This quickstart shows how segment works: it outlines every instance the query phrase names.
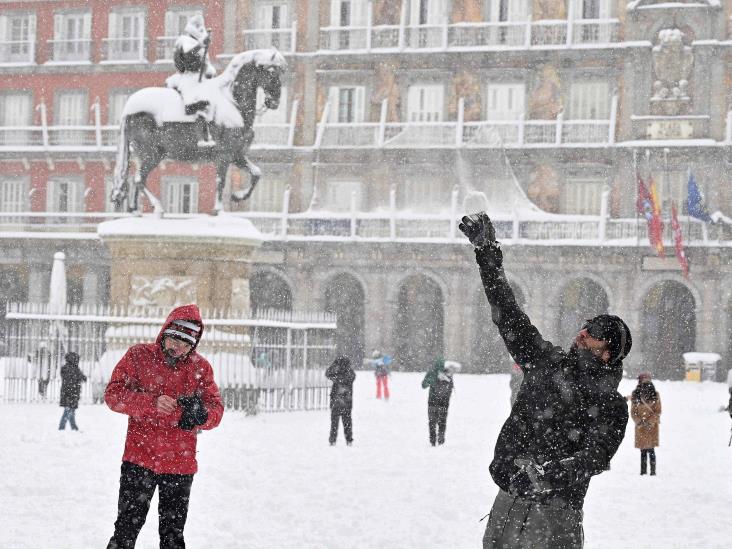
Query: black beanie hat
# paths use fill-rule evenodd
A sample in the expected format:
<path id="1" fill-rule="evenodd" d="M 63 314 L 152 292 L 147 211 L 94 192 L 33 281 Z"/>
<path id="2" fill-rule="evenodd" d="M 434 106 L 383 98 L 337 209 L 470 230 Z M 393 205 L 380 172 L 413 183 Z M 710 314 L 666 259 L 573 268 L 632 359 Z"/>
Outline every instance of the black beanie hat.
<path id="1" fill-rule="evenodd" d="M 602 314 L 595 317 L 588 321 L 588 324 L 592 324 L 600 329 L 602 333 L 601 339 L 608 342 L 610 357 L 609 364 L 614 364 L 623 360 L 630 352 L 632 345 L 632 338 L 630 330 L 624 321 L 619 317 L 615 315 Z"/>

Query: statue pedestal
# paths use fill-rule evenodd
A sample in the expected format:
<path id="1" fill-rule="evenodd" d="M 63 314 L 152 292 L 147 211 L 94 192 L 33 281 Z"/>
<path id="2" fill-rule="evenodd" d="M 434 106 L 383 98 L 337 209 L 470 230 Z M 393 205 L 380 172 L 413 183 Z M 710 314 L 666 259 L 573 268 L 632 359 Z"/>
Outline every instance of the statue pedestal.
<path id="1" fill-rule="evenodd" d="M 218 216 L 201 216 L 185 219 L 148 216 L 120 219 L 101 223 L 98 227 L 98 235 L 109 250 L 111 263 L 110 305 L 121 307 L 154 307 L 171 308 L 179 304 L 195 303 L 202 309 L 236 310 L 247 316 L 249 312 L 249 277 L 252 254 L 263 242 L 262 236 L 249 220 L 222 214 Z"/>

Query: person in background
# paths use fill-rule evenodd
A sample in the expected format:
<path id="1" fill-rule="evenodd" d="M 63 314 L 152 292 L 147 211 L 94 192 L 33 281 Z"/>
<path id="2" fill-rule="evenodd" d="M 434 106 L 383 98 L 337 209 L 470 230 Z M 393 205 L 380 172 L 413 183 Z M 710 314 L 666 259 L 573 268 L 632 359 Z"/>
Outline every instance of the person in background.
<path id="1" fill-rule="evenodd" d="M 107 549 L 133 549 L 147 515 L 156 487 L 160 493 L 158 503 L 160 547 L 166 549 L 185 549 L 184 533 L 193 478 L 198 469 L 196 450 L 199 430 L 213 429 L 219 425 L 224 412 L 219 390 L 214 380 L 212 366 L 196 350 L 205 329 L 198 307 L 192 304 L 178 307 L 172 310 L 154 342 L 132 345 L 115 367 L 105 393 L 105 401 L 111 410 L 129 416 L 126 442 L 122 459 L 117 519 Z"/>
<path id="2" fill-rule="evenodd" d="M 451 369 L 446 368 L 444 359 L 440 357 L 435 360 L 433 367 L 427 373 L 422 382 L 422 388 L 429 388 L 428 403 L 428 417 L 429 441 L 432 446 L 445 444 L 446 423 L 451 395 L 454 389 L 453 373 Z"/>
<path id="3" fill-rule="evenodd" d="M 388 384 L 388 378 L 390 374 L 388 367 L 392 361 L 391 357 L 387 355 L 385 357 L 380 351 L 375 350 L 372 355 L 372 362 L 374 366 L 377 389 L 376 399 L 382 399 L 382 388 L 384 399 L 388 400 L 390 395 Z"/>
<path id="4" fill-rule="evenodd" d="M 342 421 L 347 446 L 352 446 L 353 438 L 352 424 L 353 384 L 356 376 L 349 358 L 345 356 L 338 356 L 325 372 L 326 377 L 333 382 L 330 395 L 331 421 L 329 440 L 331 447 L 336 444 L 339 422 Z"/>
<path id="5" fill-rule="evenodd" d="M 88 379 L 81 371 L 79 367 L 79 354 L 75 352 L 68 352 L 65 356 L 65 363 L 61 368 L 61 372 L 60 406 L 64 408 L 59 425 L 59 430 L 64 430 L 68 420 L 71 430 L 79 431 L 75 420 L 75 411 L 78 407 L 81 390 L 81 384 Z"/>
<path id="6" fill-rule="evenodd" d="M 639 374 L 637 386 L 631 395 L 631 416 L 635 424 L 635 447 L 641 450 L 641 464 L 640 475 L 647 475 L 647 461 L 650 460 L 650 475 L 656 475 L 656 460 L 655 449 L 659 444 L 659 427 L 662 408 L 660 395 L 656 390 L 652 382 L 650 373 L 643 373 Z"/>

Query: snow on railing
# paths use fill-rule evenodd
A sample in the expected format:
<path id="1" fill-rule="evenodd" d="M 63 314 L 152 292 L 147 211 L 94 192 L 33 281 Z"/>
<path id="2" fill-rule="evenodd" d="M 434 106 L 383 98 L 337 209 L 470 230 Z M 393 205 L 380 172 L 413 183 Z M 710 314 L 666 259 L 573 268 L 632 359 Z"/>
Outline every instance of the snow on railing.
<path id="1" fill-rule="evenodd" d="M 462 215 L 454 192 L 450 210 L 437 213 L 427 213 L 401 210 L 397 208 L 395 191 L 390 193 L 390 207 L 383 210 L 366 212 L 358 211 L 353 203 L 348 211 L 323 211 L 289 212 L 289 190 L 286 191 L 281 212 L 268 211 L 231 212 L 226 215 L 249 219 L 268 241 L 436 242 L 445 243 L 460 243 L 464 240 L 455 228 L 455 222 Z M 599 215 L 550 214 L 539 212 L 518 212 L 492 215 L 499 239 L 507 244 L 589 246 L 605 245 L 628 247 L 648 247 L 647 227 L 643 219 L 603 217 Z M 0 212 L 0 238 L 56 238 L 61 230 L 67 238 L 96 239 L 96 227 L 102 221 L 129 216 L 131 214 L 110 212 Z M 732 232 L 723 224 L 708 225 L 687 216 L 679 216 L 686 244 L 693 246 L 732 246 Z M 673 237 L 669 221 L 664 226 L 664 240 L 668 249 L 673 250 Z M 165 214 L 166 218 L 181 219 L 195 217 L 202 214 Z"/>
<path id="2" fill-rule="evenodd" d="M 402 24 L 372 26 L 370 11 L 366 26 L 333 26 L 321 27 L 319 45 L 320 51 L 357 52 L 435 49 L 448 51 L 453 50 L 476 50 L 485 49 L 567 47 L 587 45 L 605 45 L 619 42 L 619 19 L 565 19 L 553 20 L 494 22 L 468 22 L 414 25 L 406 25 L 402 16 Z"/>
<path id="3" fill-rule="evenodd" d="M 297 21 L 293 21 L 289 28 L 267 29 L 249 29 L 242 31 L 245 50 L 269 48 L 275 47 L 282 53 L 287 54 L 291 54 L 296 52 Z M 225 54 L 220 57 L 228 57 Z"/>

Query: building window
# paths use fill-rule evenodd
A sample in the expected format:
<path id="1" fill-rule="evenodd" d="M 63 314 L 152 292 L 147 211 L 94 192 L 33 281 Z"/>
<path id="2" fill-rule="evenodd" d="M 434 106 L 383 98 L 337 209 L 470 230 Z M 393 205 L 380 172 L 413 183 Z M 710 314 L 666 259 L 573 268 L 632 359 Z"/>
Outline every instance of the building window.
<path id="1" fill-rule="evenodd" d="M 671 202 L 675 201 L 679 215 L 686 215 L 688 211 L 687 204 L 687 198 L 688 172 L 684 170 L 675 171 L 661 171 L 653 173 L 653 179 L 655 182 L 662 217 L 670 220 L 671 212 Z M 646 181 L 646 186 L 650 186 L 650 181 Z"/>
<path id="2" fill-rule="evenodd" d="M 90 61 L 91 12 L 85 11 L 73 11 L 71 12 L 59 12 L 54 14 L 54 39 L 50 45 L 49 58 L 55 62 L 75 62 Z"/>
<path id="3" fill-rule="evenodd" d="M 283 176 L 270 175 L 267 171 L 267 182 L 261 182 L 255 189 L 246 204 L 248 211 L 271 212 L 279 212 L 283 211 L 283 203 L 287 182 Z M 240 171 L 239 178 L 245 182 L 244 186 L 248 185 L 247 174 Z"/>
<path id="4" fill-rule="evenodd" d="M 609 119 L 609 115 L 611 99 L 610 94 L 610 87 L 608 81 L 586 80 L 573 82 L 570 89 L 569 119 L 574 120 L 605 120 Z"/>
<path id="5" fill-rule="evenodd" d="M 0 15 L 0 63 L 33 63 L 35 58 L 36 21 L 36 17 L 34 13 L 12 13 L 4 15 Z"/>
<path id="6" fill-rule="evenodd" d="M 198 185 L 198 181 L 193 177 L 162 177 L 163 201 L 165 211 L 171 213 L 197 213 Z"/>
<path id="7" fill-rule="evenodd" d="M 60 128 L 49 130 L 49 138 L 52 145 L 72 145 L 79 146 L 93 143 L 94 136 L 92 131 L 81 129 L 63 129 L 64 127 L 83 126 L 88 125 L 89 110 L 88 105 L 87 92 L 83 90 L 64 90 L 55 93 L 54 126 Z M 89 132 L 89 143 L 85 138 Z"/>
<path id="8" fill-rule="evenodd" d="M 517 120 L 525 113 L 525 85 L 522 83 L 492 83 L 487 85 L 487 119 L 492 120 Z"/>
<path id="9" fill-rule="evenodd" d="M 81 177 L 65 177 L 63 178 L 54 178 L 49 180 L 47 196 L 47 203 L 46 208 L 48 212 L 70 213 L 83 211 L 83 181 Z M 65 222 L 65 219 L 60 218 L 57 222 Z"/>
<path id="10" fill-rule="evenodd" d="M 107 109 L 107 125 L 119 125 L 121 120 L 121 116 L 125 105 L 129 97 L 137 90 L 121 89 L 112 90 L 109 95 Z"/>
<path id="11" fill-rule="evenodd" d="M 12 91 L 14 92 L 0 93 L 0 144 L 7 146 L 23 146 L 42 143 L 40 133 L 35 140 L 29 130 L 10 129 L 32 125 L 32 96 L 28 93 Z"/>
<path id="12" fill-rule="evenodd" d="M 345 86 L 343 87 L 331 87 L 329 90 L 329 100 L 331 109 L 329 116 L 331 122 L 346 123 L 359 123 L 364 121 L 365 99 L 365 88 L 362 86 Z"/>
<path id="13" fill-rule="evenodd" d="M 438 178 L 424 177 L 413 179 L 408 179 L 399 189 L 397 197 L 398 207 L 403 210 L 422 212 L 429 213 L 438 212 L 449 208 L 449 192 L 443 188 L 442 179 Z"/>
<path id="14" fill-rule="evenodd" d="M 105 51 L 104 60 L 109 61 L 145 61 L 145 11 L 139 8 L 112 10 L 109 14 L 109 37 L 105 39 Z"/>
<path id="15" fill-rule="evenodd" d="M 444 86 L 440 84 L 432 84 L 430 85 L 416 85 L 410 86 L 408 90 L 407 111 L 407 118 L 409 122 L 442 122 L 444 103 Z"/>
<path id="16" fill-rule="evenodd" d="M 273 47 L 284 50 L 289 50 L 291 46 L 289 40 L 289 30 L 291 25 L 288 2 L 269 1 L 256 3 L 255 12 L 255 19 L 254 17 L 255 30 L 262 31 L 253 34 L 248 38 L 252 41 L 247 43 L 246 47 L 264 48 Z"/>
<path id="17" fill-rule="evenodd" d="M 564 199 L 563 212 L 571 214 L 592 215 L 600 215 L 602 190 L 604 186 L 604 179 L 580 178 L 574 178 L 568 179 L 564 189 Z"/>
<path id="18" fill-rule="evenodd" d="M 184 33 L 189 19 L 197 15 L 203 15 L 203 10 L 196 8 L 178 7 L 173 7 L 165 13 L 165 36 L 158 38 L 157 60 L 173 60 L 174 46 L 178 36 Z"/>
<path id="19" fill-rule="evenodd" d="M 342 212 L 351 211 L 352 200 L 355 200 L 355 205 L 356 211 L 362 211 L 362 192 L 363 184 L 359 181 L 350 181 L 336 180 L 336 181 L 326 181 L 323 203 L 323 209 L 331 211 Z"/>
<path id="20" fill-rule="evenodd" d="M 28 178 L 23 176 L 14 177 L 0 176 L 0 212 L 21 212 L 28 211 Z M 0 222 L 7 222 L 9 218 L 1 218 Z"/>

